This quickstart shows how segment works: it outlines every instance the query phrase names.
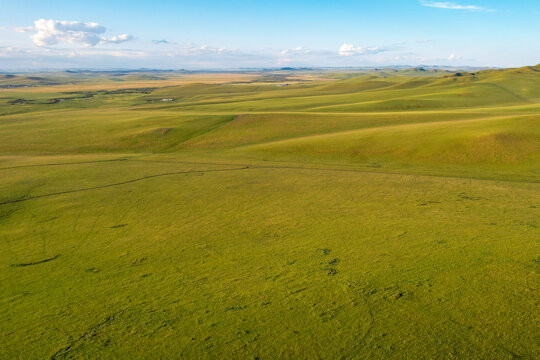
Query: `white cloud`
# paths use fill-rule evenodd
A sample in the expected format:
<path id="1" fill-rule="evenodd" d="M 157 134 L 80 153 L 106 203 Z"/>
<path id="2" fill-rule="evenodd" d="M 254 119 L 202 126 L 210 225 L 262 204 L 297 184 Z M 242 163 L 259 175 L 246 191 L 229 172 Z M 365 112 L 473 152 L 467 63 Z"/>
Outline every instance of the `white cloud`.
<path id="1" fill-rule="evenodd" d="M 301 46 L 297 46 L 296 48 L 292 49 L 286 49 L 281 51 L 276 55 L 278 58 L 276 63 L 278 66 L 282 66 L 290 64 L 292 62 L 305 60 L 311 57 L 317 55 L 312 54 L 312 50 L 302 48 Z M 320 51 L 318 55 L 324 55 Z"/>
<path id="2" fill-rule="evenodd" d="M 85 23 L 77 21 L 67 21 L 39 19 L 35 21 L 33 27 L 19 27 L 13 28 L 14 31 L 21 32 L 36 32 L 31 37 L 34 44 L 41 47 L 50 46 L 61 43 L 80 44 L 86 47 L 92 47 L 101 44 L 117 44 L 135 39 L 131 35 L 125 34 L 114 36 L 108 38 L 103 36 L 107 29 L 99 24 L 94 22 Z"/>
<path id="3" fill-rule="evenodd" d="M 361 47 L 355 47 L 353 44 L 349 44 L 345 43 L 340 47 L 339 52 L 338 52 L 340 56 L 366 55 L 375 54 L 380 53 L 378 52 L 388 51 L 388 49 L 382 49 L 378 47 L 369 47 L 365 48 Z"/>
<path id="4" fill-rule="evenodd" d="M 196 46 L 192 45 L 179 49 L 179 53 L 185 56 L 208 56 L 221 55 L 232 54 L 238 51 L 224 48 L 217 48 L 206 45 Z"/>
<path id="5" fill-rule="evenodd" d="M 35 45 L 40 46 L 48 46 L 57 44 L 61 42 L 74 43 L 81 43 L 85 46 L 96 46 L 101 40 L 100 34 L 105 32 L 106 28 L 96 23 L 84 23 L 76 21 L 64 21 L 40 19 L 35 21 L 34 28 L 37 33 L 31 37 Z"/>
<path id="6" fill-rule="evenodd" d="M 108 38 L 102 38 L 101 42 L 104 43 L 113 43 L 115 44 L 133 40 L 135 38 L 134 37 L 128 34 L 124 34 L 116 36 L 115 36 Z"/>
<path id="7" fill-rule="evenodd" d="M 420 4 L 423 6 L 435 8 L 455 10 L 459 10 L 480 11 L 493 11 L 495 10 L 488 9 L 481 6 L 473 5 L 462 5 L 457 3 L 451 2 L 443 2 L 427 0 L 420 0 Z"/>
<path id="8" fill-rule="evenodd" d="M 310 50 L 304 49 L 300 46 L 295 47 L 297 48 L 291 49 L 285 49 L 280 52 L 280 55 L 283 56 L 290 54 L 297 53 L 301 53 L 305 54 L 310 52 Z"/>
<path id="9" fill-rule="evenodd" d="M 31 32 L 34 31 L 34 27 L 30 26 L 28 27 L 12 27 L 13 31 L 21 33 Z"/>
<path id="10" fill-rule="evenodd" d="M 460 60 L 461 58 L 461 56 L 458 56 L 453 53 L 449 55 L 448 60 Z"/>
<path id="11" fill-rule="evenodd" d="M 250 51 L 197 44 L 182 44 L 184 45 L 154 46 L 145 50 L 137 49 L 104 47 L 37 47 L 21 48 L 0 46 L 0 69 L 42 69 L 53 68 L 57 69 L 76 68 L 138 68 L 142 67 L 163 68 L 208 69 L 241 68 L 292 67 L 345 66 L 350 67 L 396 65 L 430 65 L 475 63 L 474 59 L 463 58 L 454 54 L 435 57 L 431 57 L 409 52 L 397 45 L 366 48 L 365 49 L 352 45 L 344 47 L 342 53 L 353 53 L 358 56 L 344 56 L 335 50 L 301 49 L 297 47 L 286 50 L 268 48 Z"/>
<path id="12" fill-rule="evenodd" d="M 340 49 L 338 53 L 342 56 L 349 56 L 354 54 L 355 49 L 354 45 L 350 44 L 343 44 Z"/>

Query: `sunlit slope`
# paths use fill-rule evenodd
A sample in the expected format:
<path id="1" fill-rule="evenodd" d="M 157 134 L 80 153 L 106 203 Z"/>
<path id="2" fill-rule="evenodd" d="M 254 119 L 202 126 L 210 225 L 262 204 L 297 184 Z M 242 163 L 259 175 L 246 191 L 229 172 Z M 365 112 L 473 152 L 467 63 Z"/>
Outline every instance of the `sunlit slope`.
<path id="1" fill-rule="evenodd" d="M 461 120 L 486 117 L 485 112 L 474 112 L 450 113 L 442 112 L 412 113 L 384 113 L 380 114 L 314 113 L 310 112 L 304 113 L 297 112 L 285 113 L 271 113 L 238 115 L 232 120 L 213 130 L 180 144 L 176 149 L 197 150 L 214 150 L 227 149 L 247 145 L 251 145 L 286 139 L 292 139 L 312 135 L 330 134 L 350 130 L 418 123 Z"/>
<path id="2" fill-rule="evenodd" d="M 292 85 L 288 87 L 277 87 L 273 85 L 250 86 L 242 85 L 189 85 L 161 90 L 151 95 L 176 96 L 175 102 L 160 107 L 187 110 L 212 111 L 304 111 L 311 110 L 337 112 L 391 111 L 454 108 L 527 104 L 540 100 L 540 72 L 534 67 L 519 69 L 482 71 L 477 73 L 459 73 L 429 77 L 415 77 L 399 76 L 387 77 L 363 76 L 316 85 Z"/>
<path id="3" fill-rule="evenodd" d="M 147 153 L 188 153 L 214 157 L 239 157 L 252 160 L 328 162 L 373 167 L 380 170 L 423 171 L 434 174 L 451 173 L 457 176 L 536 178 L 539 156 L 540 72 L 537 66 L 517 69 L 490 70 L 473 73 L 436 73 L 420 76 L 417 72 L 371 73 L 344 79 L 283 86 L 261 83 L 191 84 L 154 90 L 142 88 L 138 91 L 105 92 L 86 98 L 87 93 L 71 93 L 61 101 L 49 104 L 45 93 L 31 93 L 30 99 L 40 104 L 12 104 L 1 108 L 22 112 L 0 117 L 0 154 Z M 10 99 L 23 93 L 9 93 Z"/>
<path id="4" fill-rule="evenodd" d="M 43 112 L 5 116 L 0 121 L 0 134 L 2 138 L 0 145 L 0 153 L 7 154 L 63 154 L 86 153 L 119 152 L 131 151 L 136 152 L 150 152 L 165 151 L 171 147 L 175 147 L 190 139 L 201 135 L 232 120 L 235 116 L 219 115 L 208 116 L 200 115 L 183 115 L 155 112 L 131 112 L 126 109 L 115 108 L 103 110 L 99 109 Z"/>
<path id="5" fill-rule="evenodd" d="M 51 112 L 45 117 L 40 113 L 5 116 L 0 124 L 2 139 L 0 150 L 3 154 L 45 154 L 133 152 L 139 153 L 158 152 L 210 152 L 214 154 L 248 145 L 256 145 L 241 151 L 254 151 L 253 154 L 263 154 L 260 150 L 264 149 L 265 157 L 281 157 L 282 146 L 310 141 L 321 159 L 335 158 L 341 161 L 361 162 L 358 156 L 351 157 L 348 148 L 338 148 L 317 144 L 325 138 L 343 146 L 341 138 L 359 134 L 354 143 L 356 147 L 365 149 L 384 147 L 389 144 L 401 147 L 403 135 L 398 134 L 395 139 L 375 138 L 371 137 L 369 142 L 362 136 L 372 131 L 393 138 L 399 128 L 401 132 L 415 129 L 414 137 L 419 137 L 412 144 L 429 139 L 437 143 L 440 139 L 431 135 L 439 122 L 447 135 L 459 139 L 462 134 L 457 131 L 461 125 L 450 125 L 480 119 L 478 126 L 481 133 L 483 125 L 508 117 L 527 118 L 531 124 L 528 129 L 521 129 L 522 122 L 508 122 L 509 131 L 534 135 L 538 118 L 531 114 L 534 110 L 504 108 L 501 114 L 487 110 L 455 112 L 439 111 L 356 114 L 336 113 L 276 113 L 233 115 L 185 115 L 180 112 L 162 111 L 131 111 L 119 109 Z M 298 151 L 288 150 L 290 157 L 304 158 L 306 149 L 302 147 Z M 412 154 L 401 151 L 401 157 L 408 157 Z M 398 156 L 391 150 L 386 156 Z M 450 144 L 446 142 L 439 145 L 443 148 Z M 273 143 L 281 140 L 289 140 L 285 142 Z M 310 156 L 315 161 L 317 156 Z M 419 126 L 406 127 L 415 124 Z M 423 150 L 429 152 L 429 147 Z"/>
<path id="6" fill-rule="evenodd" d="M 278 160 L 343 163 L 355 164 L 380 168 L 397 168 L 438 171 L 445 174 L 465 174 L 485 177 L 505 175 L 540 180 L 540 116 L 523 115 L 516 117 L 495 117 L 439 122 L 378 127 L 297 138 L 238 148 L 238 154 L 266 160 Z"/>

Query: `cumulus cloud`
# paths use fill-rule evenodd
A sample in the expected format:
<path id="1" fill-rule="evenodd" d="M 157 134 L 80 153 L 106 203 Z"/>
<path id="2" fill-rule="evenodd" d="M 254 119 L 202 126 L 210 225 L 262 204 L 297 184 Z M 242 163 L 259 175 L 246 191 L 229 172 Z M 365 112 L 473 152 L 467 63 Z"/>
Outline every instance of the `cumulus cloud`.
<path id="1" fill-rule="evenodd" d="M 207 56 L 216 55 L 236 53 L 236 50 L 223 48 L 217 48 L 206 45 L 198 46 L 191 45 L 181 49 L 180 50 L 181 53 L 186 56 Z"/>
<path id="2" fill-rule="evenodd" d="M 461 58 L 461 56 L 458 56 L 453 53 L 449 55 L 448 60 L 460 60 Z"/>
<path id="3" fill-rule="evenodd" d="M 20 27 L 12 29 L 18 32 L 36 32 L 31 37 L 34 44 L 41 47 L 55 45 L 61 43 L 81 44 L 86 47 L 92 47 L 101 44 L 117 44 L 135 39 L 131 35 L 127 34 L 118 35 L 110 37 L 104 37 L 103 35 L 107 30 L 105 27 L 95 22 L 90 22 L 68 21 L 39 19 L 34 22 L 34 26 L 30 27 Z"/>
<path id="4" fill-rule="evenodd" d="M 61 42 L 76 43 L 81 43 L 85 46 L 96 46 L 101 40 L 100 34 L 105 32 L 106 28 L 96 23 L 84 23 L 76 21 L 64 21 L 40 19 L 35 21 L 34 26 L 34 30 L 38 32 L 31 37 L 35 45 L 40 46 L 48 46 L 57 44 Z"/>
<path id="5" fill-rule="evenodd" d="M 297 53 L 295 54 L 302 53 L 308 53 L 312 51 L 305 49 L 304 49 L 300 46 L 295 47 L 297 48 L 291 49 L 285 49 L 280 52 L 280 55 L 284 56 L 290 54 Z"/>
<path id="6" fill-rule="evenodd" d="M 142 67 L 165 68 L 204 69 L 280 67 L 355 66 L 376 66 L 401 64 L 406 65 L 427 64 L 461 64 L 465 62 L 474 62 L 473 59 L 462 58 L 454 54 L 435 57 L 425 57 L 418 54 L 407 52 L 398 44 L 386 46 L 363 48 L 349 44 L 338 51 L 333 50 L 308 49 L 301 47 L 292 47 L 286 50 L 269 48 L 254 50 L 245 50 L 190 43 L 176 46 L 156 46 L 146 50 L 97 46 L 93 47 L 34 46 L 29 48 L 0 47 L 0 69 L 89 68 L 135 68 Z M 351 53 L 359 56 L 344 55 Z M 127 39 L 119 36 L 118 40 Z"/>
<path id="7" fill-rule="evenodd" d="M 121 34 L 123 35 L 119 35 L 108 38 L 102 38 L 101 42 L 104 43 L 115 43 L 113 44 L 121 43 L 133 40 L 135 38 L 134 37 L 128 34 Z"/>
<path id="8" fill-rule="evenodd" d="M 366 47 L 368 48 L 361 47 L 357 47 L 352 44 L 350 44 L 344 43 L 340 48 L 338 53 L 341 56 L 366 55 L 375 54 L 385 51 L 388 51 L 388 49 L 384 49 L 377 47 Z"/>
<path id="9" fill-rule="evenodd" d="M 277 65 L 280 66 L 287 65 L 296 60 L 306 59 L 312 55 L 312 50 L 306 49 L 300 46 L 298 46 L 293 49 L 285 49 L 279 52 L 277 61 Z M 318 54 L 321 55 L 323 54 Z"/>
<path id="10" fill-rule="evenodd" d="M 458 10 L 481 11 L 492 11 L 494 10 L 483 8 L 485 7 L 474 5 L 462 5 L 457 3 L 451 2 L 444 2 L 425 0 L 420 0 L 420 4 L 423 6 L 435 8 L 454 10 Z"/>

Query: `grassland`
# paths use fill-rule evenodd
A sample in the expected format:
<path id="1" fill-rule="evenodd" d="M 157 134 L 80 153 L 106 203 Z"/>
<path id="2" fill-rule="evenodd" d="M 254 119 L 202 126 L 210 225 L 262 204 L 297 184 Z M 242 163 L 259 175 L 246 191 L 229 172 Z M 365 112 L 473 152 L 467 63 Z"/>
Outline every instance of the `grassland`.
<path id="1" fill-rule="evenodd" d="M 539 320 L 540 220 L 540 66 L 515 69 L 462 72 L 410 70 L 339 73 L 309 71 L 236 74 L 42 74 L 16 77 L 18 84 L 33 86 L 0 89 L 0 345 L 0 359 L 180 358 L 203 359 L 537 359 L 540 352 Z M 13 81 L 14 77 L 0 78 L 0 85 Z"/>

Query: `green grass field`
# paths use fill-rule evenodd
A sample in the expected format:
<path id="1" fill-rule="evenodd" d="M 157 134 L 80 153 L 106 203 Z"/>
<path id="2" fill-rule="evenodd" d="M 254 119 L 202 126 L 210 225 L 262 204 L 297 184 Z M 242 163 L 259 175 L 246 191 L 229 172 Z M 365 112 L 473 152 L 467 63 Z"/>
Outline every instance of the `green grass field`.
<path id="1" fill-rule="evenodd" d="M 540 347 L 540 66 L 475 72 L 370 71 L 346 74 L 319 73 L 236 75 L 191 78 L 176 74 L 114 76 L 66 75 L 0 78 L 0 85 L 11 82 L 34 86 L 0 89 L 0 359 L 119 359 L 539 359 Z"/>

